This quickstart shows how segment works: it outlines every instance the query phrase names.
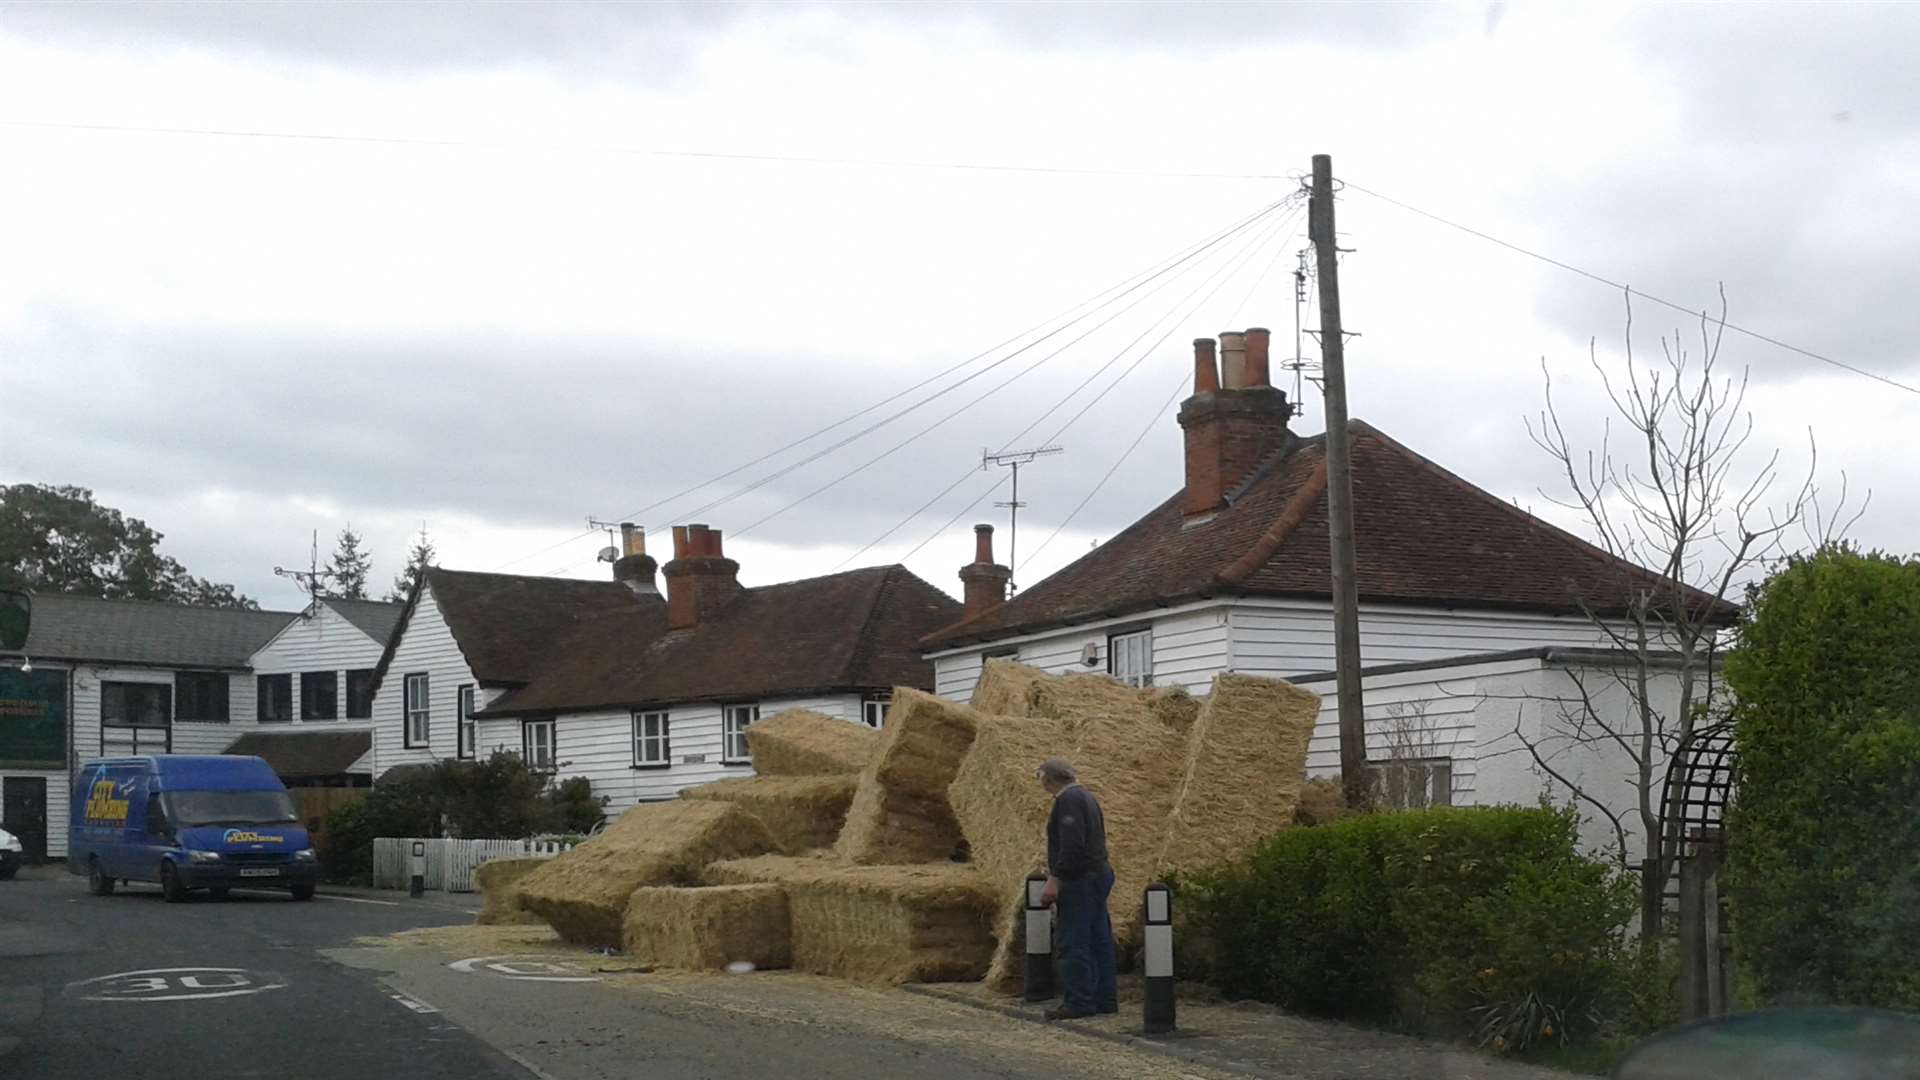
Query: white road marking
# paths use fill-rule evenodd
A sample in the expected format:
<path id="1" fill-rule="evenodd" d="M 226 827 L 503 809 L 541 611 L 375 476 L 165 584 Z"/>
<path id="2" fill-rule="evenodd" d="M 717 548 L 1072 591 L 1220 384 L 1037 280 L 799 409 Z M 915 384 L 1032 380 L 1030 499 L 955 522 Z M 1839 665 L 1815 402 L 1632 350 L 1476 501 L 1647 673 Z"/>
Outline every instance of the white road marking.
<path id="1" fill-rule="evenodd" d="M 365 898 L 336 895 L 321 893 L 316 893 L 314 898 L 318 899 L 386 906 L 405 906 L 399 902 L 379 900 Z"/>
<path id="2" fill-rule="evenodd" d="M 483 975 L 522 981 L 577 983 L 602 981 L 599 976 L 583 974 L 578 966 L 566 960 L 552 960 L 526 956 L 498 955 L 467 958 L 447 965 L 453 970 L 461 973 Z"/>
<path id="3" fill-rule="evenodd" d="M 388 995 L 395 1001 L 404 1007 L 421 1014 L 431 1014 L 438 1013 L 438 1009 L 419 1000 L 398 992 L 393 992 Z"/>
<path id="4" fill-rule="evenodd" d="M 182 967 L 138 970 L 111 974 L 67 984 L 66 993 L 80 1000 L 102 1002 L 153 1002 L 214 999 L 255 994 L 286 987 L 286 983 L 277 976 L 240 968 L 208 967 Z"/>

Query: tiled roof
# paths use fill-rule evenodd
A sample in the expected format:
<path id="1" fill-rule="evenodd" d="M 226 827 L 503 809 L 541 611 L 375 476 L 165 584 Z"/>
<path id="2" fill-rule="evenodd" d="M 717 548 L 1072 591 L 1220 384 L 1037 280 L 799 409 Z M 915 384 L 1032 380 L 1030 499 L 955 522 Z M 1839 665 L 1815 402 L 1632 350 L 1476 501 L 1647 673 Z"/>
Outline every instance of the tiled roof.
<path id="1" fill-rule="evenodd" d="M 226 748 L 225 754 L 260 756 L 280 778 L 330 776 L 343 774 L 371 748 L 371 732 L 364 730 L 318 731 L 253 732 L 242 736 Z"/>
<path id="2" fill-rule="evenodd" d="M 324 602 L 357 628 L 376 641 L 384 645 L 399 622 L 405 608 L 404 603 L 336 598 L 326 598 Z"/>
<path id="3" fill-rule="evenodd" d="M 897 564 L 745 589 L 693 629 L 667 630 L 664 605 L 628 600 L 627 606 L 582 623 L 546 655 L 534 680 L 482 711 L 480 716 L 510 716 L 682 702 L 736 699 L 902 685 L 931 689 L 932 665 L 918 656 L 915 644 L 922 635 L 957 618 L 959 603 Z"/>
<path id="4" fill-rule="evenodd" d="M 1330 596 L 1330 562 L 1325 493 L 1325 435 L 1290 439 L 1211 516 L 1185 520 L 1178 492 L 1115 537 L 1000 607 L 927 636 L 926 648 L 948 647 L 1134 612 L 1201 597 L 1244 594 L 1322 598 Z M 1648 570 L 1625 562 L 1448 472 L 1357 419 L 1350 423 L 1358 586 L 1362 601 L 1452 607 L 1610 613 L 1621 610 L 1629 585 L 1657 580 Z M 1725 605 L 1702 592 L 1690 596 L 1701 609 Z"/>
<path id="5" fill-rule="evenodd" d="M 256 611 L 56 594 L 35 594 L 33 600 L 30 634 L 22 653 L 29 658 L 97 661 L 170 667 L 239 669 L 248 666 L 250 656 L 297 616 L 296 612 Z"/>
<path id="6" fill-rule="evenodd" d="M 581 624 L 604 614 L 626 612 L 636 606 L 659 602 L 639 600 L 626 586 L 616 582 L 459 571 L 429 568 L 425 578 L 477 681 L 490 684 L 524 684 L 536 676 L 536 663 L 555 642 L 569 635 Z"/>

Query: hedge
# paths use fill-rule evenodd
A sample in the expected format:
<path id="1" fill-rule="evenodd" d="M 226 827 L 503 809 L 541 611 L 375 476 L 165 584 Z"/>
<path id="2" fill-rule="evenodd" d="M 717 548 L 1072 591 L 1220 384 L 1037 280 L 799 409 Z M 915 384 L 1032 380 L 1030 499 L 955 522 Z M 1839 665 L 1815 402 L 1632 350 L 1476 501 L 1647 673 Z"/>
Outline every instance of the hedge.
<path id="1" fill-rule="evenodd" d="M 1790 563 L 1755 590 L 1724 672 L 1734 697 L 1733 732 L 1738 755 L 1736 799 L 1728 814 L 1728 890 L 1740 967 L 1768 1003 L 1824 1002 L 1920 1010 L 1920 562 L 1830 546 Z"/>
<path id="2" fill-rule="evenodd" d="M 1604 864 L 1578 854 L 1578 819 L 1571 811 L 1490 806 L 1373 814 L 1276 834 L 1243 861 L 1179 880 L 1178 899 L 1192 974 L 1203 975 L 1231 995 L 1256 998 L 1307 1013 L 1401 1026 L 1427 1034 L 1469 1037 L 1502 1048 L 1520 1048 L 1542 1039 L 1560 1042 L 1594 1031 L 1626 994 L 1622 927 L 1635 906 L 1633 886 Z"/>

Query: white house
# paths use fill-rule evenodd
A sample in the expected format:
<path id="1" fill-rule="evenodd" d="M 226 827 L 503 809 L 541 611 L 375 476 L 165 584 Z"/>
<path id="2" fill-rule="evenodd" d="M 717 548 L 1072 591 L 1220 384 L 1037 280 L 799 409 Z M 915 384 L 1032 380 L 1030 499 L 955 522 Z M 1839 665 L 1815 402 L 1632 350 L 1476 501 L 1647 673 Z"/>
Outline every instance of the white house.
<path id="1" fill-rule="evenodd" d="M 249 658 L 254 684 L 254 709 L 250 715 L 233 717 L 232 742 L 223 751 L 264 757 L 289 786 L 362 786 L 372 781 L 373 673 L 404 608 L 399 603 L 320 597 Z"/>
<path id="2" fill-rule="evenodd" d="M 22 651 L 0 655 L 0 806 L 6 829 L 21 836 L 30 849 L 56 858 L 65 856 L 71 774 L 80 761 L 99 756 L 138 753 L 223 753 L 234 738 L 234 719 L 253 716 L 256 706 L 250 658 L 297 615 L 290 612 L 250 611 L 45 594 L 34 597 L 31 633 Z"/>
<path id="3" fill-rule="evenodd" d="M 721 533 L 694 525 L 674 528 L 675 558 L 664 567 L 666 595 L 655 584 L 656 567 L 638 530 L 629 530 L 609 583 L 431 569 L 381 665 L 375 702 L 378 768 L 510 751 L 559 778 L 586 777 L 611 810 L 673 796 L 683 788 L 725 776 L 751 775 L 744 732 L 759 717 L 799 706 L 870 726 L 882 725 L 893 686 L 932 687 L 932 666 L 917 655 L 917 639 L 960 615 L 958 603 L 898 565 L 750 588 L 737 582 L 738 564 L 723 555 Z"/>
<path id="4" fill-rule="evenodd" d="M 1289 431 L 1290 405 L 1269 382 L 1266 331 L 1221 335 L 1218 367 L 1212 339 L 1196 341 L 1194 394 L 1181 405 L 1185 485 L 1122 532 L 1051 576 L 1006 601 L 1007 567 L 995 565 L 984 533 L 974 563 L 962 569 L 967 617 L 923 640 L 941 695 L 963 700 L 970 695 L 986 657 L 1007 656 L 1051 672 L 1096 667 L 1135 684 L 1180 684 L 1202 693 L 1221 671 L 1261 674 L 1309 682 L 1334 666 L 1326 498 L 1326 435 L 1303 437 Z M 1598 656 L 1614 644 L 1606 629 L 1653 576 L 1525 512 L 1416 454 L 1363 421 L 1350 423 L 1362 659 L 1382 705 L 1392 704 L 1396 679 L 1475 686 L 1494 675 L 1532 681 L 1541 698 L 1552 698 L 1567 667 L 1538 660 L 1541 650 L 1579 650 L 1580 664 L 1598 671 L 1617 661 Z M 1528 753 L 1489 754 L 1487 744 L 1512 734 L 1513 722 L 1476 707 L 1440 743 L 1452 802 L 1532 801 L 1547 785 Z M 1311 770 L 1324 776 L 1338 767 L 1331 710 L 1317 733 Z M 1375 752 L 1385 761 L 1384 714 L 1368 704 Z M 1433 691 L 1434 718 L 1463 715 L 1459 701 Z M 1409 675 L 1402 665 L 1458 665 L 1459 674 Z M 1702 593 L 1689 600 L 1711 610 L 1725 606 Z M 1486 659 L 1521 652 L 1537 653 L 1535 661 Z M 1533 664 L 1532 673 L 1500 668 L 1500 663 Z"/>

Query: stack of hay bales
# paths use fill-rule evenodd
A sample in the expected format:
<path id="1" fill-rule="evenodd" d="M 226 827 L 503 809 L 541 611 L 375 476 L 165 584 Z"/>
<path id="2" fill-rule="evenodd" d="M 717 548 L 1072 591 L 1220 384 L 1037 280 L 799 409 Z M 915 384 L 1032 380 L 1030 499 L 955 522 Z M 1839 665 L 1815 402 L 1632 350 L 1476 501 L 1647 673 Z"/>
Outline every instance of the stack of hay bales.
<path id="1" fill-rule="evenodd" d="M 612 948 L 622 945 L 623 924 L 630 897 L 638 887 L 694 882 L 707 864 L 720 859 L 764 853 L 775 846 L 766 829 L 750 814 L 731 803 L 703 800 L 684 800 L 640 805 L 628 811 L 604 831 L 569 852 L 549 860 L 519 881 L 521 905 L 547 921 L 565 941 Z"/>
<path id="2" fill-rule="evenodd" d="M 539 917 L 523 909 L 520 902 L 519 882 L 544 864 L 545 859 L 496 859 L 481 865 L 475 872 L 475 879 L 483 898 L 483 904 L 475 923 L 483 925 L 514 925 L 537 924 L 543 921 Z"/>
<path id="3" fill-rule="evenodd" d="M 834 845 L 841 832 L 859 780 L 853 775 L 815 776 L 768 775 L 718 781 L 683 790 L 682 798 L 727 802 L 748 812 L 766 829 L 778 852 L 797 854 Z M 855 725 L 842 721 L 828 721 L 851 729 Z"/>
<path id="4" fill-rule="evenodd" d="M 795 969 L 858 981 L 885 983 L 976 980 L 985 972 L 995 943 L 991 917 L 999 901 L 997 888 L 975 868 L 956 863 L 864 867 L 830 857 L 808 858 L 764 856 L 713 863 L 705 873 L 711 882 L 749 887 L 779 886 L 786 894 L 791 930 L 791 962 Z"/>
<path id="5" fill-rule="evenodd" d="M 963 850 L 964 839 L 946 793 L 975 737 L 978 715 L 971 709 L 910 688 L 897 688 L 875 755 L 862 774 L 835 851 L 851 862 L 869 865 L 895 865 L 949 860 Z"/>

